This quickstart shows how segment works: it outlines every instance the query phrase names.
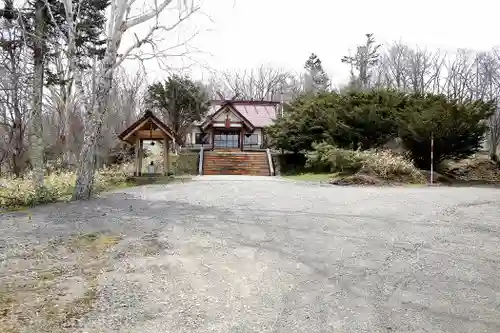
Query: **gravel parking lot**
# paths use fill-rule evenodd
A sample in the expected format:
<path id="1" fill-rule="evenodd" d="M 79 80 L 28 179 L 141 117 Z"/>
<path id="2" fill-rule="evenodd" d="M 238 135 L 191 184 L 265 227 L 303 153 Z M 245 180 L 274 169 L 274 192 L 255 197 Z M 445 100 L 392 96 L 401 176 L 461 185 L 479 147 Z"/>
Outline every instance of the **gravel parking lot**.
<path id="1" fill-rule="evenodd" d="M 4 287 L 4 311 L 0 308 L 0 325 L 19 317 L 23 311 L 12 294 L 12 280 L 24 278 L 42 263 L 44 268 L 59 266 L 58 275 L 50 275 L 51 287 L 66 290 L 50 301 L 57 305 L 67 298 L 87 301 L 85 311 L 76 312 L 71 323 L 65 317 L 58 322 L 71 332 L 296 332 L 500 332 L 500 190 L 483 188 L 411 187 L 339 187 L 297 182 L 268 177 L 227 177 L 205 176 L 186 183 L 138 187 L 107 194 L 95 200 L 45 206 L 22 212 L 0 215 L 0 281 Z M 88 271 L 88 264 L 82 264 L 81 247 L 63 251 L 59 245 L 78 235 L 101 235 L 110 235 L 95 246 L 95 236 L 86 236 L 92 246 L 88 257 L 101 264 L 92 271 L 92 279 L 82 284 L 81 275 Z M 25 319 L 25 327 L 38 328 L 39 323 Z M 79 264 L 86 269 L 64 270 Z"/>

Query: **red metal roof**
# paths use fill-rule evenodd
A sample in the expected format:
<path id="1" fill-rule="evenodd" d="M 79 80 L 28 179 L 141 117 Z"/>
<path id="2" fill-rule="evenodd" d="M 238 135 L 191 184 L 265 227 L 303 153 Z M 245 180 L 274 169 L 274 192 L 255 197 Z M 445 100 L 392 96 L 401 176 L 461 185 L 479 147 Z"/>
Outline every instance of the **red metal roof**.
<path id="1" fill-rule="evenodd" d="M 267 126 L 273 124 L 277 117 L 279 102 L 265 101 L 229 101 L 215 100 L 217 101 L 212 101 L 212 105 L 209 111 L 208 115 L 215 113 L 222 105 L 226 103 L 230 103 L 233 107 L 251 122 L 253 126 L 258 128 Z"/>

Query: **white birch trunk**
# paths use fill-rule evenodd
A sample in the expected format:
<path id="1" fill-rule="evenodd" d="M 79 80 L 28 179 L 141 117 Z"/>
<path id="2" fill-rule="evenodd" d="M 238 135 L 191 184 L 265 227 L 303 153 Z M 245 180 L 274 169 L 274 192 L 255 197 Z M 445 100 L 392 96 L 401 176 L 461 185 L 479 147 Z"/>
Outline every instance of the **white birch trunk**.
<path id="1" fill-rule="evenodd" d="M 94 180 L 94 176 L 96 169 L 96 157 L 97 149 L 101 135 L 101 131 L 103 123 L 105 111 L 112 83 L 113 73 L 112 68 L 116 61 L 117 51 L 116 52 L 117 45 L 112 43 L 108 43 L 108 48 L 103 63 L 102 71 L 106 74 L 99 79 L 96 95 L 96 101 L 88 108 L 84 118 L 84 143 L 80 153 L 74 197 L 75 200 L 88 199 L 91 197 Z"/>
<path id="2" fill-rule="evenodd" d="M 156 5 L 154 10 L 145 13 L 127 20 L 134 0 L 113 0 L 111 4 L 110 18 L 108 24 L 108 38 L 106 52 L 96 81 L 97 89 L 95 96 L 95 102 L 87 103 L 84 121 L 84 143 L 79 158 L 74 199 L 89 199 L 92 194 L 92 190 L 96 168 L 96 154 L 110 93 L 112 87 L 114 71 L 133 50 L 140 47 L 144 42 L 150 40 L 153 32 L 160 28 L 157 24 L 151 27 L 143 39 L 139 40 L 124 51 L 119 59 L 118 52 L 124 32 L 137 25 L 158 17 L 158 15 L 174 0 L 166 0 Z M 174 29 L 199 8 L 193 7 L 187 12 L 180 13 L 178 21 L 168 27 L 161 27 L 166 31 Z M 75 80 L 78 94 L 82 97 L 84 93 L 81 85 Z M 80 108 L 84 105 L 80 99 Z M 72 0 L 66 0 L 67 4 Z"/>
<path id="3" fill-rule="evenodd" d="M 33 95 L 33 104 L 31 118 L 30 145 L 30 157 L 33 168 L 33 178 L 35 189 L 40 190 L 44 184 L 44 163 L 43 159 L 44 147 L 43 139 L 42 116 L 43 86 L 44 58 L 43 42 L 44 20 L 43 13 L 44 3 L 40 0 L 35 2 L 35 15 L 36 35 L 34 39 L 34 64 Z"/>
<path id="4" fill-rule="evenodd" d="M 494 161 L 498 161 L 499 159 L 498 155 L 497 153 L 500 142 L 500 111 L 496 109 L 496 113 L 490 118 L 489 138 L 488 142 L 489 146 L 489 155 L 490 159 Z"/>
<path id="5" fill-rule="evenodd" d="M 121 41 L 122 32 L 118 30 L 108 37 L 107 48 L 102 64 L 101 71 L 102 75 L 98 78 L 97 86 L 97 91 L 91 91 L 92 95 L 96 95 L 96 98 L 92 97 L 92 102 L 88 103 L 85 99 L 85 93 L 81 78 L 81 73 L 76 64 L 75 54 L 71 54 L 70 61 L 70 66 L 74 73 L 74 79 L 77 96 L 79 97 L 77 102 L 81 112 L 84 114 L 84 142 L 80 153 L 77 171 L 77 176 L 73 198 L 76 200 L 91 198 L 96 168 L 96 162 L 97 148 L 99 144 L 106 106 L 111 88 L 113 75 L 113 68 L 116 62 L 118 48 Z M 71 0 L 65 3 L 67 16 L 72 16 Z M 70 50 L 74 50 L 74 36 L 70 36 Z M 126 8 L 122 8 L 122 12 L 116 14 L 124 14 Z"/>

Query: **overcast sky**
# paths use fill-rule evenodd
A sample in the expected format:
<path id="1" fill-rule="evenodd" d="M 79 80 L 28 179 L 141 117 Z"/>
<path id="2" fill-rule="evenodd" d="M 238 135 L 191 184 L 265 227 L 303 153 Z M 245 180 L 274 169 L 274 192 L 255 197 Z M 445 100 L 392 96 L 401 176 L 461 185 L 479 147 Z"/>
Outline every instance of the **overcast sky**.
<path id="1" fill-rule="evenodd" d="M 430 49 L 438 48 L 449 51 L 459 48 L 467 48 L 475 50 L 486 50 L 496 45 L 500 45 L 499 0 L 420 0 L 416 1 L 402 0 L 360 0 L 350 1 L 316 0 L 301 1 L 297 0 L 202 0 L 202 13 L 212 21 L 198 13 L 182 31 L 183 37 L 195 29 L 202 31 L 190 44 L 201 51 L 191 56 L 200 64 L 191 68 L 192 76 L 201 77 L 202 67 L 208 66 L 217 70 L 250 68 L 265 64 L 300 71 L 311 52 L 317 53 L 335 84 L 347 79 L 348 67 L 340 62 L 341 57 L 356 49 L 356 45 L 364 42 L 364 33 L 374 33 L 377 41 L 382 43 L 398 40 Z M 158 70 L 156 65 L 149 63 L 147 67 L 151 80 L 162 78 L 169 74 Z M 170 64 L 176 64 L 179 60 L 171 59 Z"/>

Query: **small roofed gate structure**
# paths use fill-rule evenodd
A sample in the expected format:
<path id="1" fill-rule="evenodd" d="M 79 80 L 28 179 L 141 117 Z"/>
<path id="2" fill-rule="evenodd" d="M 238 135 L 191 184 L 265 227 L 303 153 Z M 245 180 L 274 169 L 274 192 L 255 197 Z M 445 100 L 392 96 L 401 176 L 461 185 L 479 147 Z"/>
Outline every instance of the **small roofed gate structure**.
<path id="1" fill-rule="evenodd" d="M 147 110 L 142 117 L 122 132 L 118 137 L 121 140 L 129 144 L 134 145 L 135 149 L 135 161 L 134 176 L 142 176 L 143 146 L 145 140 L 150 141 L 163 141 L 163 146 L 164 162 L 163 174 L 168 175 L 170 168 L 170 161 L 169 157 L 170 143 L 175 141 L 175 137 L 171 129 L 159 119 L 149 110 Z"/>

